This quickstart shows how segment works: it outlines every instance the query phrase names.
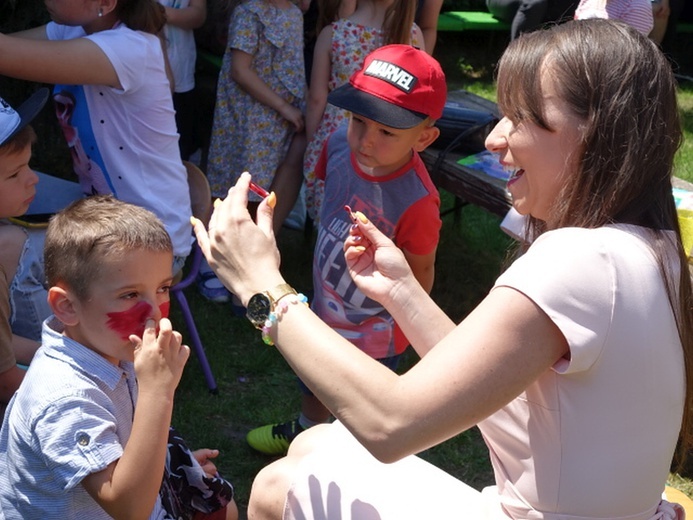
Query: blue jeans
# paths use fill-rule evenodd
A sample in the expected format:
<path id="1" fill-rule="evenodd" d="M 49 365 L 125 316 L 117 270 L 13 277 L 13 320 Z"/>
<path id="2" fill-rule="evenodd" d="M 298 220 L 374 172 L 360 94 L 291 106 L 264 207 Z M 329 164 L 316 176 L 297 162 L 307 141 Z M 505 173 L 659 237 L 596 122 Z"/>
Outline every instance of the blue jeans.
<path id="1" fill-rule="evenodd" d="M 42 323 L 52 312 L 47 301 L 47 290 L 45 284 L 45 280 L 43 256 L 43 246 L 45 238 L 45 228 L 21 228 L 27 235 L 14 278 L 10 281 L 10 305 L 11 311 L 10 320 L 12 331 L 16 335 L 37 341 L 41 340 Z"/>

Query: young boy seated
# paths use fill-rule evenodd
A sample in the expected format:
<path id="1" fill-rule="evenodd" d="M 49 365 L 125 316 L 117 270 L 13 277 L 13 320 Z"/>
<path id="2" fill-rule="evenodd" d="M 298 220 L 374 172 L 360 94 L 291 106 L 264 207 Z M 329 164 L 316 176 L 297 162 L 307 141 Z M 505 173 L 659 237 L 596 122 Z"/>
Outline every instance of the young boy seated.
<path id="1" fill-rule="evenodd" d="M 324 182 L 324 196 L 321 208 L 313 266 L 314 297 L 312 307 L 318 316 L 367 354 L 394 370 L 408 342 L 382 305 L 366 297 L 355 285 L 347 270 L 343 252 L 343 243 L 348 234 L 354 211 L 361 211 L 402 249 L 418 281 L 429 292 L 433 286 L 435 257 L 441 224 L 439 195 L 418 153 L 427 148 L 439 135 L 439 129 L 432 125 L 442 114 L 447 95 L 445 76 L 438 62 L 426 53 L 408 45 L 389 45 L 378 49 L 367 56 L 362 69 L 353 74 L 348 83 L 332 91 L 327 102 L 352 112 L 348 124 L 335 131 L 326 143 L 316 167 L 316 177 Z M 249 432 L 246 440 L 256 450 L 273 455 L 285 453 L 294 437 L 306 428 L 330 420 L 330 411 L 301 383 L 302 394 L 301 414 L 298 418 L 285 423 L 263 426 Z"/>
<path id="2" fill-rule="evenodd" d="M 0 434 L 0 505 L 6 519 L 35 518 L 83 519 L 120 518 L 198 518 L 192 502 L 207 514 L 226 507 L 220 518 L 237 519 L 237 511 L 233 499 L 233 488 L 218 477 L 210 459 L 218 453 L 214 450 L 198 450 L 180 468 L 182 442 L 169 430 L 174 394 L 190 352 L 167 318 L 173 259 L 171 240 L 159 219 L 148 210 L 105 196 L 93 196 L 74 202 L 51 219 L 46 233 L 45 270 L 49 285 L 48 300 L 54 316 L 44 322 L 42 345 L 35 356 L 16 395 L 10 400 Z M 186 474 L 189 487 L 181 486 L 180 474 Z M 166 510 L 164 505 L 176 504 L 176 511 Z"/>
<path id="3" fill-rule="evenodd" d="M 41 89 L 35 93 L 16 110 L 0 97 L 0 424 L 5 406 L 18 387 L 24 376 L 24 371 L 17 366 L 17 362 L 28 364 L 38 347 L 39 333 L 42 320 L 50 314 L 46 299 L 46 291 L 43 285 L 42 247 L 31 239 L 35 234 L 11 224 L 5 219 L 22 215 L 26 212 L 35 195 L 38 178 L 29 166 L 33 144 L 37 137 L 30 124 L 48 99 L 49 89 Z"/>

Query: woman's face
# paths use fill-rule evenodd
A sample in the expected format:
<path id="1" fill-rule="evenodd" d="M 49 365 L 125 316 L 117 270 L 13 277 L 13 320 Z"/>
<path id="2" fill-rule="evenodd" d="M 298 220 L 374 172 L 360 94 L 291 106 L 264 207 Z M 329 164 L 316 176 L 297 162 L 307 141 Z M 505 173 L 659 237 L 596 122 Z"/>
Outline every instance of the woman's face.
<path id="1" fill-rule="evenodd" d="M 582 120 L 571 111 L 566 103 L 558 97 L 550 71 L 545 68 L 542 74 L 543 105 L 545 109 L 545 118 L 547 125 L 552 130 L 547 130 L 529 120 L 514 121 L 505 117 L 499 122 L 486 139 L 486 149 L 499 154 L 501 163 L 513 171 L 507 186 L 512 196 L 514 208 L 522 215 L 530 215 L 543 221 L 549 221 L 552 206 L 569 176 L 575 174 L 579 162 Z"/>

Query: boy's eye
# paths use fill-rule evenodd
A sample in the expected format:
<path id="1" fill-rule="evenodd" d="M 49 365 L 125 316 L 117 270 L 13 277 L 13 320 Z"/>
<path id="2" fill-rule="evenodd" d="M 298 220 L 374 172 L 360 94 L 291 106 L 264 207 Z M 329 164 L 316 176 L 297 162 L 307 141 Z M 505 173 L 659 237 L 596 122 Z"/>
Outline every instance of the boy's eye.
<path id="1" fill-rule="evenodd" d="M 383 129 L 381 129 L 381 133 L 386 136 L 391 137 L 396 135 L 396 134 L 390 131 Z"/>
<path id="2" fill-rule="evenodd" d="M 138 293 L 133 291 L 125 294 L 121 296 L 121 298 L 126 299 L 133 299 L 138 297 Z"/>
<path id="3" fill-rule="evenodd" d="M 352 114 L 352 121 L 356 123 L 362 124 L 363 122 L 363 120 L 359 117 L 355 115 Z"/>
<path id="4" fill-rule="evenodd" d="M 165 294 L 170 292 L 171 286 L 167 285 L 161 287 L 158 292 L 162 294 Z"/>

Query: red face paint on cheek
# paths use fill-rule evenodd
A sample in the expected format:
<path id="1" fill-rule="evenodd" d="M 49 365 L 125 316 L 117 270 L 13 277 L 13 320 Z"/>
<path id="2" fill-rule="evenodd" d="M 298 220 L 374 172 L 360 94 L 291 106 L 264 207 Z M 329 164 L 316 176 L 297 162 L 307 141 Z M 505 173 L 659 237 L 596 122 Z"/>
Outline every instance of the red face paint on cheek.
<path id="1" fill-rule="evenodd" d="M 147 303 L 142 301 L 125 311 L 115 312 L 106 314 L 108 317 L 107 326 L 119 335 L 121 339 L 126 340 L 133 334 L 142 337 L 145 327 L 147 319 L 152 316 L 152 307 Z M 164 302 L 159 307 L 162 317 L 168 317 L 170 306 L 170 302 Z"/>
<path id="2" fill-rule="evenodd" d="M 159 309 L 161 313 L 161 317 L 164 318 L 168 318 L 169 314 L 170 306 L 170 301 L 166 301 L 159 306 Z"/>

